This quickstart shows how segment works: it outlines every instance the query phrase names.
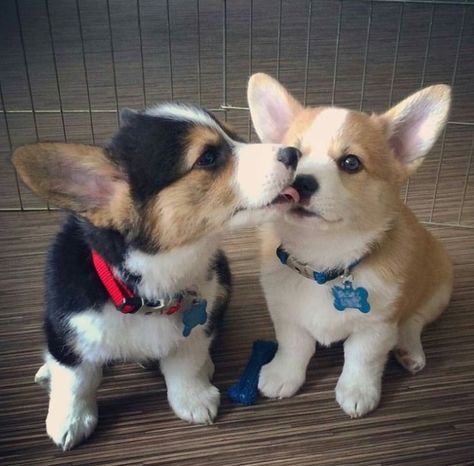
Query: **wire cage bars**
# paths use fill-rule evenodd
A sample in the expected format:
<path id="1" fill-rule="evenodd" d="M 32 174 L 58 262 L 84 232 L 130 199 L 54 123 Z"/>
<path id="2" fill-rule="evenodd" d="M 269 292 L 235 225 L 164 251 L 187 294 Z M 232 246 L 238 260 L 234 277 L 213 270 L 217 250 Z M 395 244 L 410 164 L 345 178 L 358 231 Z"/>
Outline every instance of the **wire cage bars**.
<path id="1" fill-rule="evenodd" d="M 70 141 L 103 144 L 118 126 L 118 110 L 122 107 L 142 108 L 160 101 L 174 99 L 199 103 L 216 112 L 242 134 L 254 139 L 245 96 L 248 75 L 259 70 L 277 76 L 304 104 L 345 106 L 366 111 L 382 111 L 405 96 L 426 85 L 441 82 L 453 85 L 454 105 L 446 130 L 418 173 L 403 187 L 401 195 L 423 222 L 474 228 L 474 5 L 472 1 L 326 0 L 3 0 L 0 9 L 0 148 L 1 156 L 0 211 L 44 210 L 49 208 L 21 186 L 9 162 L 12 149 L 21 144 L 38 140 Z"/>

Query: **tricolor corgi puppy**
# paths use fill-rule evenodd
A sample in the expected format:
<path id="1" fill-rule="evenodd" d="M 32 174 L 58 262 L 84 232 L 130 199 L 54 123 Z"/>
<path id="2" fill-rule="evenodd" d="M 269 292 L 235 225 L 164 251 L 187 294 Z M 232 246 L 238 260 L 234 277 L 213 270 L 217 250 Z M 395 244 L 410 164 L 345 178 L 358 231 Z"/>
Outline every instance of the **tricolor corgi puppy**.
<path id="1" fill-rule="evenodd" d="M 305 108 L 276 81 L 264 74 L 255 74 L 249 80 L 248 97 L 253 123 L 262 142 L 292 144 L 302 152 L 291 194 L 298 204 L 289 207 L 265 232 L 261 279 L 274 325 L 279 347 L 275 359 L 262 369 L 258 387 L 266 397 L 279 398 L 293 396 L 304 383 L 307 364 L 314 353 L 316 341 L 325 346 L 344 339 L 345 364 L 335 390 L 337 402 L 349 416 L 359 417 L 374 409 L 380 401 L 382 375 L 389 352 L 393 349 L 400 363 L 413 374 L 425 367 L 425 357 L 420 338 L 424 326 L 438 317 L 448 304 L 452 291 L 453 273 L 451 261 L 443 247 L 417 220 L 414 215 L 401 201 L 399 195 L 401 186 L 419 166 L 445 126 L 450 105 L 450 88 L 445 85 L 435 85 L 419 91 L 381 115 L 367 114 L 342 108 L 328 107 Z"/>
<path id="2" fill-rule="evenodd" d="M 178 417 L 193 423 L 210 423 L 217 413 L 220 392 L 210 382 L 214 368 L 209 353 L 216 318 L 229 299 L 230 275 L 226 258 L 218 249 L 221 232 L 227 225 L 241 224 L 251 208 L 259 218 L 267 206 L 283 199 L 279 194 L 292 182 L 299 155 L 298 150 L 275 144 L 245 144 L 206 111 L 198 107 L 175 104 L 164 104 L 139 113 L 129 110 L 122 112 L 122 125 L 106 148 L 80 144 L 40 143 L 18 147 L 13 156 L 13 162 L 22 180 L 37 194 L 57 206 L 72 212 L 50 248 L 46 270 L 46 307 L 45 326 L 48 348 L 44 364 L 35 379 L 49 386 L 50 398 L 46 423 L 47 433 L 58 446 L 68 450 L 91 434 L 97 422 L 96 392 L 101 379 L 103 364 L 113 361 L 138 361 L 159 360 L 167 385 L 169 403 Z"/>

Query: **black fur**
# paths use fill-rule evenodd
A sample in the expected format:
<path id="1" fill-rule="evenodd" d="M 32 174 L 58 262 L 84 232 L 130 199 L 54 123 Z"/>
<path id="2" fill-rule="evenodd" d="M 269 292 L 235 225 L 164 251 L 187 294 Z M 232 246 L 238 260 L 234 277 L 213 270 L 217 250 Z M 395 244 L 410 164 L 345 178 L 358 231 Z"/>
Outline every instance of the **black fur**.
<path id="1" fill-rule="evenodd" d="M 216 273 L 219 286 L 223 288 L 225 294 L 224 298 L 217 303 L 216 307 L 210 315 L 207 324 L 206 333 L 210 336 L 214 334 L 221 327 L 225 311 L 231 298 L 232 277 L 227 258 L 223 251 L 219 250 L 216 255 L 214 262 L 212 265 L 212 270 Z"/>
<path id="2" fill-rule="evenodd" d="M 112 139 L 107 148 L 113 160 L 123 167 L 128 176 L 132 194 L 135 200 L 142 205 L 163 188 L 169 185 L 178 179 L 184 171 L 181 157 L 185 148 L 186 135 L 192 126 L 190 122 L 174 120 L 137 113 L 132 117 L 128 118 L 126 123 Z"/>
<path id="3" fill-rule="evenodd" d="M 92 261 L 90 244 L 86 241 L 87 234 L 81 226 L 82 221 L 71 215 L 67 220 L 51 246 L 48 254 L 45 277 L 46 303 L 46 310 L 45 327 L 49 351 L 61 363 L 71 365 L 78 363 L 79 359 L 67 342 L 68 338 L 66 324 L 68 318 L 73 314 L 78 313 L 86 309 L 100 309 L 108 299 L 108 295 L 96 273 Z M 108 251 L 110 246 L 106 246 L 103 251 Z"/>

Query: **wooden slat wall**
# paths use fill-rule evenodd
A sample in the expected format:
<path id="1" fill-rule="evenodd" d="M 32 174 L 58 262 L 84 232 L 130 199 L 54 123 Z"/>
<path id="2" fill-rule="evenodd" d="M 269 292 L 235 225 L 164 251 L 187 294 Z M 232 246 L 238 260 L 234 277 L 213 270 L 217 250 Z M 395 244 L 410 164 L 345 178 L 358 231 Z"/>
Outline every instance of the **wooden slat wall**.
<path id="1" fill-rule="evenodd" d="M 117 126 L 117 114 L 104 112 L 127 106 L 136 108 L 171 98 L 201 103 L 210 108 L 246 106 L 245 90 L 249 72 L 264 71 L 279 77 L 297 97 L 312 105 L 333 104 L 369 111 L 381 111 L 421 86 L 441 82 L 454 84 L 454 103 L 450 120 L 459 124 L 448 124 L 445 143 L 440 140 L 425 164 L 401 194 L 424 221 L 456 223 L 474 227 L 474 163 L 470 163 L 474 134 L 474 6 L 472 2 L 415 2 L 344 0 L 232 0 L 138 0 L 4 0 L 1 5 L 0 24 L 0 80 L 4 108 L 9 112 L 0 116 L 0 209 L 20 208 L 14 174 L 8 160 L 10 148 L 38 139 L 105 143 Z M 219 115 L 235 126 L 238 131 L 253 138 L 247 111 L 231 109 Z M 20 186 L 25 208 L 45 207 L 43 203 Z M 64 126 L 60 114 L 10 113 L 17 110 L 57 110 L 61 104 L 65 111 Z M 102 113 L 68 113 L 89 108 Z"/>

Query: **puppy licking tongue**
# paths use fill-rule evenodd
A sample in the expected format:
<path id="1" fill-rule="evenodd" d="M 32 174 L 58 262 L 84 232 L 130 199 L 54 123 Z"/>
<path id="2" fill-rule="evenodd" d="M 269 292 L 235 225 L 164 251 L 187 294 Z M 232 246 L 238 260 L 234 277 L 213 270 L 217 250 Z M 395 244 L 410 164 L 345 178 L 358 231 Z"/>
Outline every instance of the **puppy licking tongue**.
<path id="1" fill-rule="evenodd" d="M 280 193 L 280 194 L 285 197 L 288 201 L 289 202 L 297 203 L 300 201 L 300 197 L 299 193 L 294 187 L 290 186 L 286 188 Z"/>
<path id="2" fill-rule="evenodd" d="M 289 203 L 293 203 L 297 204 L 300 200 L 300 196 L 298 192 L 294 187 L 290 186 L 288 186 L 280 192 L 279 197 L 281 199 Z"/>

